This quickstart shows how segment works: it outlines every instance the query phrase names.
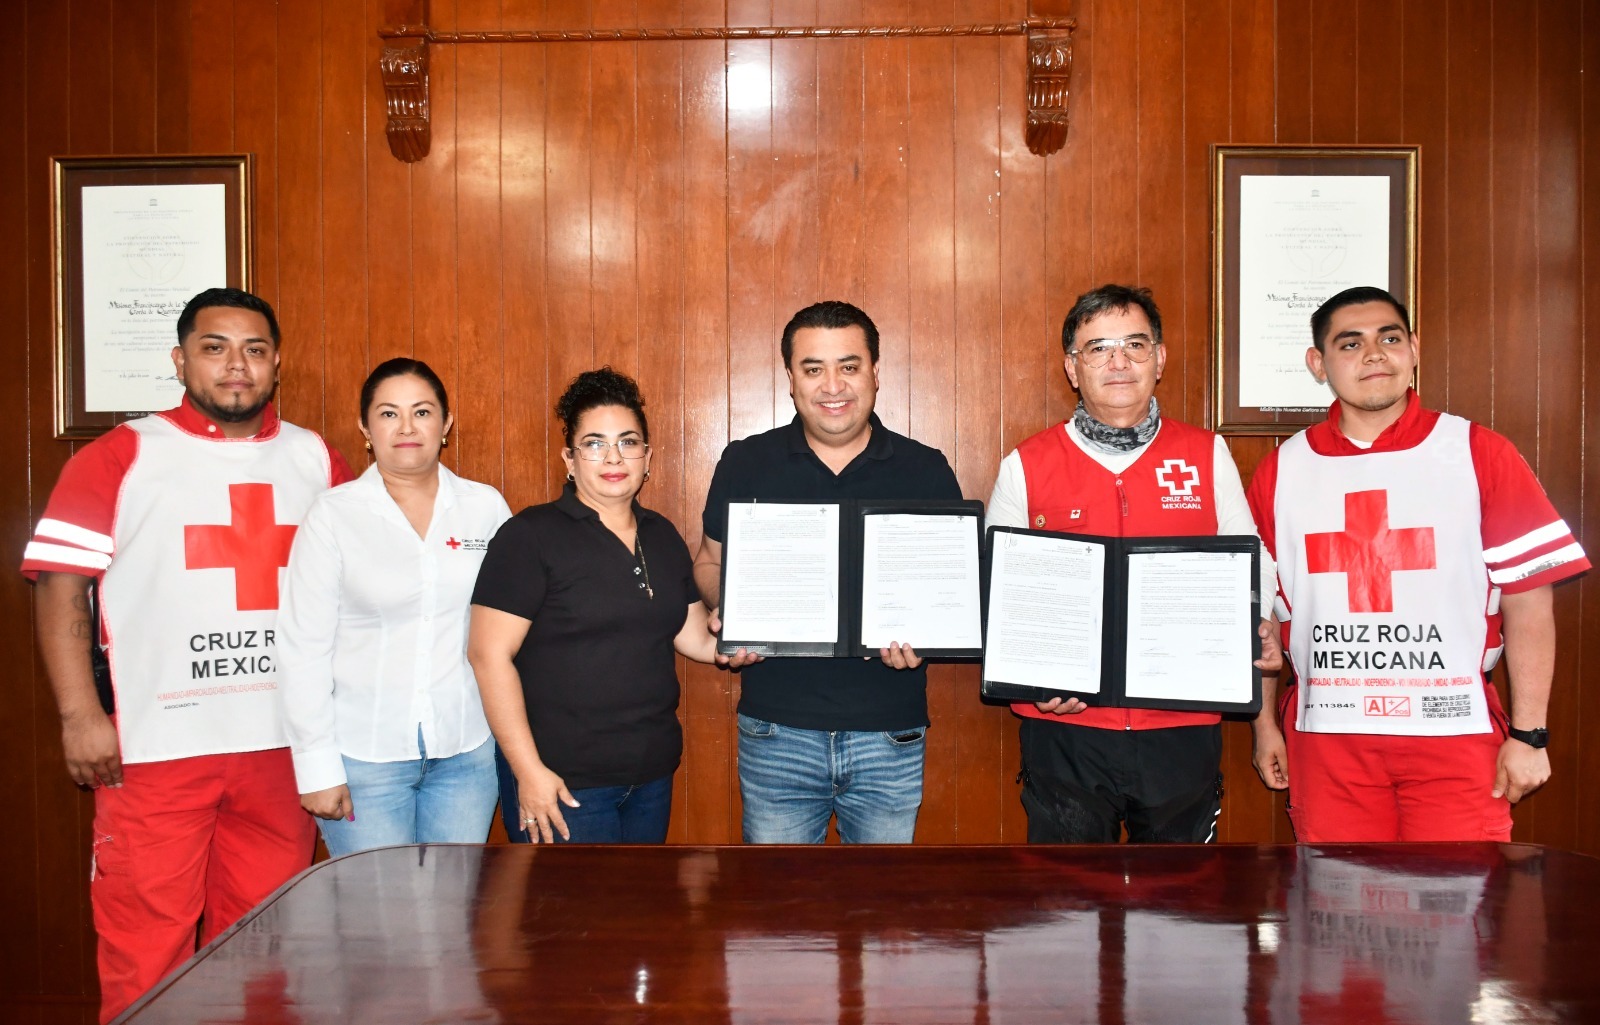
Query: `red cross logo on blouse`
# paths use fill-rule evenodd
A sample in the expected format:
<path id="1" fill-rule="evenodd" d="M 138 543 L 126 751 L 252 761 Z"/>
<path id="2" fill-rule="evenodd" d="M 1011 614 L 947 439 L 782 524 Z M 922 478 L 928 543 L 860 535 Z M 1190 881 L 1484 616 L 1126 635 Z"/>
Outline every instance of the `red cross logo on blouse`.
<path id="1" fill-rule="evenodd" d="M 272 485 L 261 483 L 229 484 L 232 523 L 221 525 L 187 525 L 184 529 L 186 569 L 233 569 L 235 577 L 236 606 L 239 611 L 276 610 L 279 606 L 279 569 L 287 565 L 296 525 L 276 523 Z"/>
<path id="2" fill-rule="evenodd" d="M 1436 567 L 1434 537 L 1432 527 L 1392 528 L 1388 524 L 1387 491 L 1373 490 L 1345 495 L 1345 530 L 1306 535 L 1306 559 L 1308 573 L 1346 573 L 1349 608 L 1352 612 L 1393 612 L 1392 573 L 1399 571 L 1431 569 Z"/>
<path id="3" fill-rule="evenodd" d="M 453 550 L 458 550 L 461 546 L 461 542 L 452 536 L 444 543 Z"/>

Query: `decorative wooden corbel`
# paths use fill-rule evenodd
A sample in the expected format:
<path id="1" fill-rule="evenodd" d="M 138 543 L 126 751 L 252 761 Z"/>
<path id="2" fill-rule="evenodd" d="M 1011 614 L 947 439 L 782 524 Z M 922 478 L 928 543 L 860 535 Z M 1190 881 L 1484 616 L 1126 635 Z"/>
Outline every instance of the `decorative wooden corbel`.
<path id="1" fill-rule="evenodd" d="M 1037 28 L 1030 23 L 1028 34 L 1028 107 L 1026 137 L 1028 149 L 1037 156 L 1047 156 L 1061 150 L 1066 140 L 1069 122 L 1068 107 L 1069 85 L 1072 59 L 1071 28 Z"/>
<path id="2" fill-rule="evenodd" d="M 385 92 L 387 109 L 387 140 L 393 156 L 405 162 L 417 162 L 429 153 L 431 142 L 431 126 L 429 120 L 428 42 L 425 38 L 393 40 L 397 45 L 384 45 L 380 59 L 380 70 Z"/>

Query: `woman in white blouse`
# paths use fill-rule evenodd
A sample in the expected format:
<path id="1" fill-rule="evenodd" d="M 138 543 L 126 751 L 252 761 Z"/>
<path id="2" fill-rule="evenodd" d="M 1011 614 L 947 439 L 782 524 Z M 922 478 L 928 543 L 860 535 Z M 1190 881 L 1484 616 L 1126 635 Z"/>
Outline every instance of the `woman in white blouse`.
<path id="1" fill-rule="evenodd" d="M 396 357 L 374 368 L 362 388 L 360 425 L 374 462 L 360 478 L 319 495 L 295 535 L 279 617 L 280 698 L 303 807 L 317 818 L 331 856 L 388 845 L 425 842 L 481 842 L 486 838 L 498 791 L 491 736 L 466 650 L 470 597 L 487 542 L 511 513 L 502 496 L 491 486 L 461 479 L 438 462 L 453 423 L 444 386 L 432 369 L 418 360 Z"/>

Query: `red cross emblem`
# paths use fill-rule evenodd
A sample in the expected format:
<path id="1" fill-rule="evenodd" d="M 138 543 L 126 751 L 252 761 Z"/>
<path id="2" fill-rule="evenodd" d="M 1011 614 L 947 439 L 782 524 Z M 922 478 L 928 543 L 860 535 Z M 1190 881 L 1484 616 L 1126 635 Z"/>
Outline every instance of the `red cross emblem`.
<path id="1" fill-rule="evenodd" d="M 235 576 L 236 606 L 239 611 L 276 610 L 279 606 L 279 569 L 287 565 L 296 525 L 276 523 L 272 485 L 263 483 L 229 484 L 232 523 L 223 525 L 188 525 L 184 527 L 186 569 L 233 569 Z"/>
<path id="2" fill-rule="evenodd" d="M 1195 486 L 1200 482 L 1199 470 L 1180 459 L 1167 459 L 1156 472 L 1157 483 L 1173 497 L 1186 497 L 1191 495 Z"/>
<path id="3" fill-rule="evenodd" d="M 461 545 L 461 542 L 457 540 L 452 536 L 444 543 L 453 550 L 459 549 Z"/>
<path id="4" fill-rule="evenodd" d="M 1345 499 L 1345 529 L 1341 532 L 1307 534 L 1306 539 L 1306 564 L 1309 573 L 1346 573 L 1349 608 L 1352 612 L 1393 612 L 1392 574 L 1398 571 L 1432 569 L 1436 567 L 1433 531 L 1431 527 L 1393 529 L 1388 525 L 1387 493 L 1383 489 L 1346 494 Z"/>

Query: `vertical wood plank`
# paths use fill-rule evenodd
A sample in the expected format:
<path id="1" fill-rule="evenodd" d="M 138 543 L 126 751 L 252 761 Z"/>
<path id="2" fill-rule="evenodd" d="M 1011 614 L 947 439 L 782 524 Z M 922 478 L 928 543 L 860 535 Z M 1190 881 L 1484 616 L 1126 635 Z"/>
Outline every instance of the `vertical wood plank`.
<path id="1" fill-rule="evenodd" d="M 1448 291 L 1442 302 L 1443 321 L 1427 313 L 1435 337 L 1445 331 L 1436 344 L 1421 334 L 1420 359 L 1426 368 L 1433 345 L 1450 348 L 1443 395 L 1426 397 L 1451 412 L 1492 425 L 1494 368 L 1489 358 L 1493 350 L 1492 315 L 1494 307 L 1491 215 L 1463 216 L 1462 211 L 1494 211 L 1497 192 L 1492 174 L 1492 132 L 1485 114 L 1492 106 L 1492 80 L 1488 72 L 1495 41 L 1489 0 L 1466 0 L 1451 6 L 1447 29 L 1450 98 L 1444 114 L 1448 128 L 1446 201 L 1449 209 L 1446 252 Z"/>
<path id="2" fill-rule="evenodd" d="M 285 343 L 278 402 L 279 412 L 288 420 L 321 432 L 327 423 L 324 364 L 327 346 L 323 318 L 326 305 L 322 274 L 322 234 L 324 213 L 321 138 L 321 35 L 320 0 L 287 0 L 278 7 L 278 19 L 272 30 L 277 40 L 276 108 L 271 112 L 277 146 L 277 182 L 280 192 L 278 244 L 280 275 L 274 303 Z"/>
<path id="3" fill-rule="evenodd" d="M 605 44 L 591 48 L 592 102 L 591 208 L 592 226 L 592 306 L 596 364 L 610 364 L 623 373 L 636 376 L 639 363 L 639 318 L 636 238 L 638 173 L 636 167 L 636 69 L 640 47 L 636 44 Z M 593 17 L 596 28 L 624 27 L 634 22 L 633 0 L 595 0 Z"/>
<path id="4" fill-rule="evenodd" d="M 908 417 L 910 367 L 923 351 L 922 340 L 909 335 L 908 276 L 908 181 L 906 155 L 908 140 L 908 43 L 904 40 L 871 40 L 863 46 L 863 89 L 860 294 L 880 332 L 879 389 L 875 408 L 882 420 L 894 430 L 909 434 Z M 860 9 L 872 24 L 906 24 L 910 18 L 906 0 L 878 0 Z"/>
<path id="5" fill-rule="evenodd" d="M 1402 130 L 1410 96 L 1400 87 L 1407 81 L 1406 66 L 1415 53 L 1407 48 L 1404 24 L 1408 10 L 1404 4 L 1396 17 L 1395 4 L 1386 0 L 1358 0 L 1354 16 L 1357 30 L 1356 60 L 1350 69 L 1350 77 L 1354 80 L 1356 139 L 1362 143 L 1407 143 Z"/>
<path id="6" fill-rule="evenodd" d="M 775 243 L 784 206 L 774 198 L 774 121 L 794 116 L 789 107 L 815 103 L 814 97 L 773 88 L 775 53 L 780 48 L 812 46 L 807 43 L 736 41 L 726 44 L 727 221 L 728 327 L 729 336 L 728 393 L 731 438 L 745 438 L 790 418 L 779 413 L 787 388 L 778 386 L 782 369 L 773 355 L 777 332 L 792 311 L 779 311 L 774 303 L 777 274 Z M 729 23 L 744 25 L 769 24 L 773 15 L 769 4 L 747 1 L 728 5 Z"/>
<path id="7" fill-rule="evenodd" d="M 1093 78 L 1094 96 L 1089 114 L 1094 130 L 1091 196 L 1092 277 L 1079 292 L 1107 282 L 1139 284 L 1139 195 L 1137 185 L 1141 140 L 1136 129 L 1139 113 L 1139 77 L 1141 65 L 1138 0 L 1095 0 L 1095 19 L 1090 31 L 1093 36 L 1094 63 L 1088 74 Z"/>
<path id="8" fill-rule="evenodd" d="M 233 4 L 217 2 L 213 3 L 193 3 L 188 6 L 191 37 L 191 64 L 187 70 L 191 84 L 189 133 L 191 144 L 196 152 L 234 152 L 234 71 Z M 193 59 L 196 54 L 203 55 L 203 59 Z M 375 5 L 382 0 L 368 0 Z"/>
<path id="9" fill-rule="evenodd" d="M 1414 326 L 1426 340 L 1436 338 L 1440 345 L 1429 344 L 1419 366 L 1420 391 L 1433 405 L 1448 404 L 1449 366 L 1460 357 L 1455 346 L 1447 344 L 1449 298 L 1453 284 L 1451 265 L 1450 126 L 1443 114 L 1450 102 L 1449 49 L 1438 37 L 1447 35 L 1451 11 L 1428 11 L 1418 4 L 1406 5 L 1401 26 L 1405 56 L 1402 84 L 1406 114 L 1402 128 L 1403 141 L 1421 145 L 1419 193 L 1420 199 L 1418 295 L 1411 312 Z"/>
<path id="10" fill-rule="evenodd" d="M 154 152 L 156 148 L 157 82 L 156 0 L 117 0 L 111 11 L 111 150 L 118 153 L 143 154 Z"/>
<path id="11" fill-rule="evenodd" d="M 277 88 L 277 37 L 275 9 L 246 0 L 235 0 L 231 27 L 234 62 L 232 85 L 232 145 L 257 156 L 254 218 L 255 261 L 252 290 L 277 307 L 282 299 L 279 282 L 279 192 Z M 287 398 L 284 388 L 278 394 L 280 404 Z M 292 356 L 305 358 L 311 355 L 302 351 Z"/>
<path id="12" fill-rule="evenodd" d="M 1277 23 L 1277 45 L 1275 51 L 1275 66 L 1277 81 L 1275 96 L 1275 141 L 1281 143 L 1308 143 L 1312 141 L 1312 88 L 1313 44 L 1311 19 L 1313 0 L 1278 0 L 1276 5 Z"/>
<path id="13" fill-rule="evenodd" d="M 827 45 L 810 39 L 775 42 L 770 46 L 770 159 L 762 165 L 770 169 L 771 201 L 760 221 L 747 226 L 771 246 L 772 295 L 771 320 L 751 356 L 762 363 L 770 380 L 771 423 L 786 423 L 795 415 L 787 375 L 780 353 L 781 330 L 795 312 L 821 300 L 851 297 L 837 294 L 824 285 L 823 255 L 828 234 L 836 228 L 831 218 L 823 217 L 821 206 L 829 196 L 822 183 L 822 155 L 830 148 L 822 142 L 821 54 Z M 809 24 L 819 17 L 817 0 L 777 0 L 771 5 L 770 20 L 778 24 Z M 750 70 L 729 81 L 729 111 L 743 109 L 750 103 L 745 90 L 759 86 L 761 76 Z M 737 234 L 744 226 L 730 207 L 730 227 Z M 748 13 L 760 16 L 759 4 Z"/>
<path id="14" fill-rule="evenodd" d="M 1357 102 L 1359 49 L 1358 44 L 1358 8 L 1355 15 L 1348 4 L 1316 2 L 1311 2 L 1311 88 L 1310 141 L 1317 143 L 1336 143 L 1358 139 Z"/>
<path id="15" fill-rule="evenodd" d="M 382 46 L 374 36 L 368 40 L 361 70 L 368 85 L 365 100 L 365 163 L 367 206 L 365 220 L 367 262 L 365 268 L 369 300 L 366 311 L 366 350 L 360 375 L 389 357 L 413 354 L 417 296 L 413 224 L 414 188 L 417 176 L 413 165 L 402 163 L 390 153 L 385 132 L 386 104 L 377 65 Z M 365 23 L 369 31 L 382 22 L 382 0 L 368 0 Z M 353 468 L 360 472 L 371 460 L 358 454 Z M 433 145 L 438 146 L 440 131 L 435 128 Z"/>
<path id="16" fill-rule="evenodd" d="M 75 153 L 106 153 L 112 151 L 112 82 L 113 53 L 111 0 L 71 0 L 68 30 L 71 44 L 67 63 L 73 87 L 67 91 L 69 100 L 68 121 L 71 131 L 70 146 Z"/>
<path id="17" fill-rule="evenodd" d="M 190 73 L 192 29 L 188 3 L 166 3 L 157 6 L 155 17 L 155 148 L 157 152 L 174 153 L 187 151 L 189 144 L 189 123 Z"/>

